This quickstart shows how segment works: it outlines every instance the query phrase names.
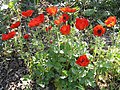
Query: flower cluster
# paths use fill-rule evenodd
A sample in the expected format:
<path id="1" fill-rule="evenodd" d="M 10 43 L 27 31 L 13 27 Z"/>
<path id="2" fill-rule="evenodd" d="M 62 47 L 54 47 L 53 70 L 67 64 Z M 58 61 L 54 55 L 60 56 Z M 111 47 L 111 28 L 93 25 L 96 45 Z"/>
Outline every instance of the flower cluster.
<path id="1" fill-rule="evenodd" d="M 54 20 L 54 24 L 58 26 L 62 24 L 62 23 L 65 25 L 61 26 L 60 30 L 61 34 L 66 35 L 70 34 L 70 25 L 67 25 L 66 23 L 70 18 L 70 17 L 69 13 L 73 13 L 76 12 L 76 9 L 68 7 L 64 7 L 60 8 L 60 10 L 63 14 L 58 17 L 58 19 Z M 85 30 L 89 25 L 89 20 L 83 17 L 81 18 L 76 18 L 75 25 L 75 27 L 79 30 Z M 106 29 L 101 25 L 97 25 L 95 26 L 94 26 L 93 30 L 93 34 L 96 36 L 102 36 L 106 31 Z M 116 17 L 115 16 L 111 16 L 106 20 L 105 21 L 105 25 L 108 27 L 113 27 L 116 23 Z M 50 6 L 52 7 L 49 7 L 45 10 L 47 11 L 49 15 L 56 15 L 58 11 L 58 8 L 54 6 Z"/>
<path id="2" fill-rule="evenodd" d="M 52 16 L 56 16 L 56 13 L 57 15 L 58 11 L 61 11 L 62 13 L 62 15 L 58 16 L 57 19 L 54 20 L 54 23 L 55 25 L 60 27 L 60 30 L 59 30 L 62 35 L 69 35 L 71 30 L 71 25 L 67 23 L 69 22 L 67 21 L 69 21 L 71 17 L 71 13 L 75 13 L 77 9 L 68 7 L 63 7 L 58 10 L 59 9 L 55 6 L 51 6 L 46 8 L 46 13 L 47 11 L 48 15 Z M 81 17 L 77 17 L 74 23 L 75 23 L 76 30 L 77 28 L 79 31 L 84 30 L 88 28 L 90 24 L 90 22 L 87 18 Z M 38 26 L 44 22 L 45 21 L 45 17 L 44 14 L 41 14 L 31 19 L 28 23 L 28 27 L 30 28 Z M 97 24 L 99 25 L 94 26 L 93 29 L 93 34 L 96 36 L 102 36 L 106 31 L 105 27 L 101 25 Z M 77 64 L 84 67 L 88 65 L 90 61 L 88 59 L 86 55 L 83 55 L 81 56 L 77 59 L 76 64 Z M 105 25 L 105 26 L 109 28 L 114 26 L 116 24 L 117 20 L 115 16 L 111 16 L 109 17 L 108 18 L 108 19 L 104 21 Z M 16 35 L 16 32 L 14 31 L 12 31 L 7 34 L 2 34 L 2 39 L 3 41 L 8 40 L 12 38 Z M 26 18 L 32 16 L 34 12 L 34 10 L 29 10 L 21 12 L 22 17 Z M 9 27 L 12 29 L 18 28 L 20 25 L 20 21 L 18 21 L 14 23 Z M 28 34 L 26 34 L 22 37 L 26 40 L 28 40 L 30 37 L 30 35 Z M 52 25 L 48 25 L 50 26 L 46 27 L 46 32 L 50 31 L 52 29 Z M 52 43 L 52 41 L 49 42 Z"/>
<path id="3" fill-rule="evenodd" d="M 31 20 L 30 21 L 28 24 L 28 25 L 30 28 L 33 27 L 38 26 L 42 23 L 44 22 L 44 14 L 40 14 L 40 15 L 36 17 Z M 7 34 L 2 34 L 2 40 L 4 41 L 8 40 L 12 38 L 16 35 L 16 32 L 14 31 L 12 31 Z M 28 11 L 24 11 L 20 14 L 25 18 L 32 16 L 32 15 L 34 11 L 35 10 L 26 10 Z M 20 21 L 18 21 L 14 23 L 9 27 L 12 29 L 18 28 L 20 25 Z M 26 40 L 28 40 L 30 36 L 29 34 L 26 34 L 22 37 Z"/>

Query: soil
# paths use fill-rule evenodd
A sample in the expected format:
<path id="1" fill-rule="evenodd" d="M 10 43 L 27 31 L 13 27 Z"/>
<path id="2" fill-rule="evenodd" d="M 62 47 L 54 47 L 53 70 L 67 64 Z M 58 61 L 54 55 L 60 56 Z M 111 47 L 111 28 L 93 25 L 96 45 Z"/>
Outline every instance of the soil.
<path id="1" fill-rule="evenodd" d="M 20 79 L 22 76 L 28 74 L 28 70 L 25 64 L 24 65 L 24 60 L 16 58 L 10 57 L 6 59 L 2 57 L 0 60 L 0 90 L 13 90 L 12 88 L 16 88 L 14 90 L 18 90 L 20 89 L 16 89 L 21 87 L 17 87 L 18 83 L 22 83 L 22 81 Z"/>

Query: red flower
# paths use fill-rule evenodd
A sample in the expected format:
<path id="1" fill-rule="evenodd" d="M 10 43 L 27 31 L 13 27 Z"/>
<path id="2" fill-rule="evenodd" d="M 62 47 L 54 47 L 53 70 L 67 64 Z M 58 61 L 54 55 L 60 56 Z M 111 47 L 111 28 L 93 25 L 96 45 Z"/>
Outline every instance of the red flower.
<path id="1" fill-rule="evenodd" d="M 18 27 L 19 25 L 20 27 L 20 21 L 16 21 L 18 22 L 12 24 L 12 25 L 9 27 L 13 29 Z"/>
<path id="2" fill-rule="evenodd" d="M 68 21 L 70 17 L 69 16 L 68 14 L 64 14 L 58 18 L 63 22 L 64 22 Z"/>
<path id="3" fill-rule="evenodd" d="M 86 55 L 83 55 L 81 56 L 77 59 L 76 64 L 77 64 L 84 67 L 88 66 L 89 62 L 90 62 L 87 57 Z"/>
<path id="4" fill-rule="evenodd" d="M 53 22 L 57 25 L 59 25 L 64 22 L 68 21 L 70 17 L 69 16 L 68 14 L 64 14 L 60 16 L 59 19 L 58 19 Z"/>
<path id="5" fill-rule="evenodd" d="M 22 37 L 27 40 L 30 38 L 30 35 L 28 34 L 26 34 Z"/>
<path id="6" fill-rule="evenodd" d="M 58 20 L 54 20 L 54 24 L 59 25 L 63 22 L 59 19 Z"/>
<path id="7" fill-rule="evenodd" d="M 106 31 L 105 28 L 102 27 L 104 26 L 98 25 L 93 28 L 93 32 L 95 36 L 102 36 L 105 32 Z"/>
<path id="8" fill-rule="evenodd" d="M 53 40 L 50 40 L 50 44 L 54 43 L 53 42 Z"/>
<path id="9" fill-rule="evenodd" d="M 76 12 L 76 9 L 72 9 L 68 12 L 72 13 Z"/>
<path id="10" fill-rule="evenodd" d="M 68 7 L 63 7 L 59 9 L 61 10 L 59 11 L 66 12 L 72 13 L 76 12 L 76 9 L 75 9 Z"/>
<path id="11" fill-rule="evenodd" d="M 7 34 L 2 34 L 2 40 L 4 41 L 9 39 L 9 38 Z"/>
<path id="12" fill-rule="evenodd" d="M 48 26 L 50 27 L 46 27 L 46 32 L 47 32 L 52 29 L 52 26 Z"/>
<path id="13" fill-rule="evenodd" d="M 60 28 L 60 32 L 64 35 L 66 35 L 70 34 L 70 25 L 64 25 Z"/>
<path id="14" fill-rule="evenodd" d="M 39 26 L 40 24 L 44 22 L 44 14 L 40 14 L 40 15 L 36 17 L 31 20 L 30 21 L 28 24 L 29 27 Z"/>
<path id="15" fill-rule="evenodd" d="M 13 38 L 16 34 L 16 32 L 14 31 L 12 31 L 8 33 L 8 35 L 9 39 Z"/>
<path id="16" fill-rule="evenodd" d="M 89 26 L 89 21 L 87 19 L 83 18 L 76 18 L 76 22 L 75 25 L 78 30 L 83 30 L 87 27 Z"/>
<path id="17" fill-rule="evenodd" d="M 6 34 L 2 34 L 2 39 L 3 41 L 8 40 L 12 38 L 16 35 L 16 32 L 14 31 L 9 32 L 11 33 Z"/>
<path id="18" fill-rule="evenodd" d="M 105 19 L 105 23 L 107 27 L 113 27 L 116 23 L 117 21 L 115 16 L 110 16 L 106 21 Z"/>
<path id="19" fill-rule="evenodd" d="M 22 14 L 23 17 L 28 17 L 32 16 L 33 12 L 35 11 L 33 10 L 26 10 L 28 11 L 23 11 Z"/>
<path id="20" fill-rule="evenodd" d="M 46 8 L 46 10 L 49 14 L 49 15 L 53 16 L 51 15 L 56 15 L 57 11 L 57 7 L 53 6 Z"/>

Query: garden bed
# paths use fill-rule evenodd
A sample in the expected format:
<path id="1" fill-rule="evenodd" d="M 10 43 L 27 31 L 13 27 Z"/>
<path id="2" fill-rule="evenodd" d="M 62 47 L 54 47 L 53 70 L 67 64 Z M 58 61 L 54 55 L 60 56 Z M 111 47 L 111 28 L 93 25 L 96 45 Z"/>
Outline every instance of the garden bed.
<path id="1" fill-rule="evenodd" d="M 1 36 L 0 45 L 1 45 L 0 52 L 0 90 L 74 90 L 120 90 L 120 75 L 119 71 L 120 59 L 120 27 L 119 8 L 120 2 L 116 0 L 116 2 L 107 0 L 101 0 L 95 1 L 89 0 L 83 1 L 85 0 L 73 0 L 64 2 L 55 0 L 55 2 L 48 1 L 42 0 L 30 0 L 22 1 L 15 0 L 7 2 L 2 0 L 1 6 L 5 2 L 5 7 L 1 9 L 0 16 L 3 18 L 0 18 L 0 32 Z"/>

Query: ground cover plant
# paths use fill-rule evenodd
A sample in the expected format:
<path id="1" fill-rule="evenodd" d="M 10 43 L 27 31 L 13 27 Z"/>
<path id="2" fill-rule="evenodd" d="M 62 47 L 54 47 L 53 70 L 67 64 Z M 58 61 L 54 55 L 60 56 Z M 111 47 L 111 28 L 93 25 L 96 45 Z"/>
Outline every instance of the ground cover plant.
<path id="1" fill-rule="evenodd" d="M 96 90 L 94 89 L 101 90 L 119 90 L 120 88 L 120 37 L 120 19 L 119 15 L 120 9 L 119 10 L 120 1 L 116 0 L 70 0 L 60 1 L 54 0 L 56 1 L 45 0 L 47 1 L 41 0 L 15 0 L 9 1 L 5 0 L 7 1 L 2 1 L 1 6 L 0 17 L 1 15 L 0 21 L 0 25 L 1 41 L 0 39 L 1 50 L 0 54 L 1 58 L 1 62 L 7 62 L 7 58 L 14 58 L 23 60 L 25 65 L 28 70 L 28 73 L 22 77 L 21 77 L 24 82 L 30 80 L 33 82 L 32 86 L 27 85 L 21 90 L 47 90 L 48 87 L 51 90 Z M 9 85 L 6 89 L 10 88 Z"/>

